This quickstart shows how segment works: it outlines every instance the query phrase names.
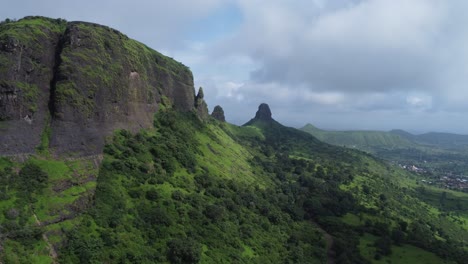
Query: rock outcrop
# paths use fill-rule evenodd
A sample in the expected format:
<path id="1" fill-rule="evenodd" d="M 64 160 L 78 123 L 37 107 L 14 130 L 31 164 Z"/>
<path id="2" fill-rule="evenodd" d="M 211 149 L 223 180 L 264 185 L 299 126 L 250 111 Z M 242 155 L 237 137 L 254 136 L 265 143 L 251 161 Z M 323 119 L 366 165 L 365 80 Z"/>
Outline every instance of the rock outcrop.
<path id="1" fill-rule="evenodd" d="M 261 120 L 268 121 L 272 120 L 272 114 L 270 109 L 268 105 L 269 104 L 263 103 L 261 104 L 260 104 L 257 112 L 256 113 L 255 118 Z"/>
<path id="2" fill-rule="evenodd" d="M 279 123 L 272 118 L 272 114 L 268 104 L 264 103 L 260 104 L 254 118 L 253 118 L 245 124 L 243 125 L 246 126 L 258 124 L 262 124 L 270 126 L 271 125 L 279 125 Z"/>
<path id="3" fill-rule="evenodd" d="M 207 105 L 204 99 L 204 94 L 203 89 L 204 88 L 200 87 L 197 95 L 195 98 L 195 107 L 197 111 L 198 116 L 203 120 L 209 119 L 208 118 L 209 116 L 208 109 Z"/>
<path id="4" fill-rule="evenodd" d="M 73 153 L 78 156 L 90 155 L 101 153 L 106 137 L 116 129 L 125 129 L 133 131 L 152 126 L 153 122 L 153 114 L 162 106 L 172 107 L 182 111 L 196 110 L 201 116 L 205 115 L 203 93 L 195 98 L 192 73 L 187 67 L 159 53 L 111 28 L 86 22 L 67 22 L 63 20 L 38 17 L 28 17 L 18 21 L 0 24 L 0 155 L 9 155 L 34 153 L 38 147 L 46 148 L 56 155 Z"/>
<path id="5" fill-rule="evenodd" d="M 218 106 L 215 106 L 212 113 L 211 114 L 212 117 L 222 122 L 225 122 L 225 117 L 223 108 L 221 106 L 217 105 Z"/>

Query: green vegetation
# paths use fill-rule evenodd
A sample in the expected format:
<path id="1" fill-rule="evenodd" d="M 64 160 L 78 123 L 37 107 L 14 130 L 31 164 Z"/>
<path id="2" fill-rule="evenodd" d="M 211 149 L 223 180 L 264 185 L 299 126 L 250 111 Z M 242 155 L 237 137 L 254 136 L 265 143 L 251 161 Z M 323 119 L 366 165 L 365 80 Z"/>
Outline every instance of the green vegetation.
<path id="1" fill-rule="evenodd" d="M 44 38 L 48 38 L 52 35 L 46 32 L 61 33 L 65 31 L 66 21 L 62 19 L 53 19 L 42 17 L 36 17 L 32 16 L 30 17 L 26 17 L 17 21 L 12 21 L 0 23 L 0 42 L 6 41 L 9 39 L 15 41 L 17 41 L 22 44 L 27 44 L 34 48 L 39 46 L 41 44 L 39 42 Z"/>
<path id="2" fill-rule="evenodd" d="M 20 91 L 22 95 L 23 101 L 24 99 L 27 106 L 28 104 L 28 110 L 34 114 L 37 110 L 37 103 L 39 94 L 39 90 L 37 86 L 35 85 L 25 83 L 21 82 L 16 82 L 16 86 Z"/>
<path id="3" fill-rule="evenodd" d="M 73 244 L 62 253 L 63 262 L 82 262 L 124 260 L 135 262 L 149 262 L 194 263 L 199 260 L 204 263 L 217 263 L 235 260 L 246 263 L 272 263 L 285 261 L 323 263 L 325 254 L 321 235 L 311 223 L 292 220 L 291 214 L 282 209 L 280 204 L 286 208 L 287 200 L 281 201 L 270 193 L 281 191 L 272 189 L 274 185 L 264 172 L 262 177 L 252 173 L 251 158 L 246 150 L 227 135 L 223 127 L 218 124 L 203 124 L 192 113 L 182 114 L 170 111 L 158 113 L 155 123 L 157 130 L 145 131 L 132 135 L 124 130 L 115 134 L 112 144 L 106 145 L 106 156 L 98 180 L 95 207 L 90 213 L 90 217 L 68 235 Z M 222 151 L 227 145 L 232 151 Z M 230 161 L 235 159 L 237 168 Z"/>
<path id="4" fill-rule="evenodd" d="M 48 157 L 50 157 L 49 146 L 50 139 L 51 135 L 51 116 L 49 115 L 46 117 L 44 129 L 41 135 L 41 140 L 40 144 L 36 148 L 37 153 L 38 153 L 43 156 Z"/>
<path id="5" fill-rule="evenodd" d="M 282 125 L 274 121 L 253 120 L 244 128 L 214 121 L 203 122 L 192 113 L 180 113 L 169 109 L 156 113 L 155 128 L 132 134 L 124 130 L 117 131 L 106 146 L 104 159 L 98 172 L 91 161 L 57 161 L 35 157 L 22 165 L 4 159 L 0 161 L 2 185 L 0 207 L 0 223 L 7 228 L 3 259 L 12 261 L 49 262 L 48 244 L 40 236 L 45 234 L 58 251 L 59 262 L 68 263 L 124 262 L 155 263 L 221 263 L 226 262 L 253 263 L 325 263 L 329 257 L 337 263 L 409 263 L 417 258 L 432 263 L 464 263 L 468 236 L 466 220 L 466 194 L 452 191 L 444 193 L 436 188 L 422 188 L 416 182 L 417 176 L 387 165 L 364 153 L 321 143 L 306 133 Z M 98 175 L 97 181 L 86 179 L 90 172 Z M 14 178 L 25 179 L 16 186 Z M 92 207 L 89 202 L 95 189 Z M 42 224 L 37 225 L 35 215 Z"/>
<path id="6" fill-rule="evenodd" d="M 388 256 L 384 256 L 380 253 L 375 241 L 379 241 L 377 237 L 369 234 L 364 234 L 361 238 L 359 248 L 365 258 L 369 261 L 373 263 L 424 263 L 431 264 L 454 263 L 450 261 L 444 260 L 432 253 L 410 245 L 391 246 L 390 250 L 392 253 Z"/>
<path id="7" fill-rule="evenodd" d="M 57 245 L 63 243 L 65 238 L 62 232 L 67 232 L 82 217 L 78 214 L 87 207 L 90 201 L 86 202 L 95 188 L 95 182 L 86 180 L 91 175 L 97 173 L 92 161 L 58 161 L 32 157 L 22 165 L 4 158 L 0 159 L 0 246 L 4 249 L 0 254 L 3 263 L 52 263 L 49 253 L 49 246 L 41 234 L 45 234 L 49 241 Z"/>

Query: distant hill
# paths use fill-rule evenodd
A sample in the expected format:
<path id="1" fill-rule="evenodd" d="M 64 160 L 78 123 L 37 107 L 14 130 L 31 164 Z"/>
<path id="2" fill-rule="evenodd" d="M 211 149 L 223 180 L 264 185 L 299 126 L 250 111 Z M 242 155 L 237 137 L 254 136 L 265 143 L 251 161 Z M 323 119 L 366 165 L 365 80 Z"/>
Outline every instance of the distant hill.
<path id="1" fill-rule="evenodd" d="M 430 145 L 436 146 L 441 148 L 450 149 L 463 149 L 468 148 L 468 135 L 463 135 L 448 133 L 442 133 L 432 132 L 419 135 L 414 135 L 405 131 L 401 130 L 393 130 L 389 132 L 396 135 L 397 135 L 419 144 Z"/>
<path id="2" fill-rule="evenodd" d="M 349 147 L 371 152 L 374 152 L 383 148 L 385 149 L 430 148 L 437 148 L 454 150 L 467 149 L 468 147 L 468 135 L 463 135 L 448 133 L 440 133 L 432 132 L 419 135 L 415 135 L 403 130 L 379 131 L 329 131 L 320 129 L 310 124 L 308 124 L 299 129 L 313 135 L 320 140 L 330 144 Z"/>
<path id="3" fill-rule="evenodd" d="M 299 130 L 310 133 L 320 140 L 330 144 L 355 148 L 373 152 L 374 149 L 379 148 L 387 148 L 391 149 L 398 148 L 404 148 L 415 147 L 417 144 L 410 139 L 397 133 L 378 131 L 330 131 L 322 130 L 310 124 L 308 124 Z"/>

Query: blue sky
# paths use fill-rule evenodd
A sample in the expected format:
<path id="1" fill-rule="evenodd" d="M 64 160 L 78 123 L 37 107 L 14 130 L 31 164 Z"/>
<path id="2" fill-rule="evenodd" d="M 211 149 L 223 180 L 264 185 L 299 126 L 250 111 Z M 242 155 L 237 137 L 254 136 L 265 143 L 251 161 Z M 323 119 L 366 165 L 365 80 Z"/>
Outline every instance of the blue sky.
<path id="1" fill-rule="evenodd" d="M 218 104 L 224 108 L 228 122 L 242 124 L 252 117 L 261 102 L 270 104 L 275 119 L 287 125 L 299 127 L 309 122 L 326 129 L 360 129 L 387 130 L 398 128 L 415 132 L 444 131 L 468 134 L 466 119 L 468 108 L 468 35 L 466 31 L 468 5 L 467 1 L 415 0 L 223 0 L 121 1 L 15 0 L 1 6 L 0 19 L 37 15 L 93 22 L 108 25 L 189 66 L 193 70 L 196 86 L 203 86 L 210 110 Z"/>

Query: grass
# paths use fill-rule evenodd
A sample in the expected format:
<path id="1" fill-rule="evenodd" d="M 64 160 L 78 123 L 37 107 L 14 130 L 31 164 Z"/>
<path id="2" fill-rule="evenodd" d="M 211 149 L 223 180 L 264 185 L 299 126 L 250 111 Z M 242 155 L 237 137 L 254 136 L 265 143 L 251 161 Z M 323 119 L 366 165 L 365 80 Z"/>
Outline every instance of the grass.
<path id="1" fill-rule="evenodd" d="M 209 169 L 209 171 L 222 178 L 231 179 L 249 184 L 254 184 L 265 187 L 265 181 L 259 179 L 259 175 L 254 175 L 249 160 L 253 157 L 248 150 L 236 142 L 222 129 L 218 126 L 213 124 L 209 124 L 208 127 L 212 134 L 202 133 L 196 133 L 197 140 L 200 144 L 201 153 L 198 157 L 201 167 L 205 167 Z"/>
<path id="2" fill-rule="evenodd" d="M 242 252 L 242 256 L 244 257 L 251 258 L 255 257 L 255 253 L 253 249 L 250 247 L 246 245 L 243 245 L 244 251 Z"/>
<path id="3" fill-rule="evenodd" d="M 21 42 L 31 44 L 45 38 L 49 38 L 51 36 L 45 32 L 49 31 L 55 33 L 61 33 L 65 31 L 65 26 L 66 24 L 64 20 L 57 19 L 53 19 L 41 17 L 27 17 L 14 22 L 0 24 L 0 39 L 7 37 L 13 37 Z"/>
<path id="4" fill-rule="evenodd" d="M 29 161 L 37 165 L 44 171 L 49 175 L 49 179 L 51 182 L 55 182 L 61 180 L 67 180 L 72 179 L 71 173 L 72 173 L 70 169 L 65 162 L 56 160 L 46 159 L 34 157 L 32 157 Z"/>
<path id="5" fill-rule="evenodd" d="M 42 133 L 41 134 L 41 138 L 40 145 L 36 147 L 36 151 L 41 155 L 45 157 L 50 157 L 49 147 L 51 134 L 51 125 L 50 127 L 51 119 L 50 114 L 46 117 L 44 129 Z"/>
<path id="6" fill-rule="evenodd" d="M 346 224 L 352 226 L 358 226 L 362 225 L 362 222 L 357 215 L 350 213 L 348 213 L 342 217 L 341 218 L 342 221 Z"/>
<path id="7" fill-rule="evenodd" d="M 37 111 L 37 104 L 39 93 L 39 88 L 34 84 L 30 84 L 22 82 L 17 82 L 16 81 L 15 86 L 20 89 L 23 98 L 28 107 L 28 110 L 33 113 Z"/>
<path id="8" fill-rule="evenodd" d="M 411 245 L 404 244 L 401 246 L 391 246 L 392 254 L 389 256 L 383 256 L 379 261 L 374 258 L 376 252 L 376 248 L 373 245 L 377 238 L 378 237 L 365 233 L 361 238 L 359 248 L 362 254 L 365 258 L 373 263 L 377 264 L 382 263 L 392 263 L 396 264 L 403 263 L 413 263 L 436 264 L 448 264 L 453 262 L 446 261 L 442 259 L 436 255 L 432 253 Z"/>
<path id="9" fill-rule="evenodd" d="M 49 175 L 48 186 L 39 193 L 34 195 L 35 199 L 32 203 L 28 204 L 21 200 L 17 199 L 17 193 L 14 186 L 10 186 L 8 193 L 10 198 L 0 201 L 0 223 L 4 223 L 8 219 L 5 219 L 5 212 L 13 208 L 21 212 L 20 216 L 21 220 L 16 219 L 15 221 L 20 221 L 20 226 L 29 227 L 36 226 L 35 219 L 32 214 L 35 213 L 40 222 L 53 221 L 64 221 L 59 223 L 50 225 L 44 227 L 44 231 L 53 231 L 49 237 L 51 242 L 59 244 L 66 238 L 62 234 L 63 230 L 70 230 L 74 228 L 80 219 L 60 220 L 61 216 L 70 216 L 73 212 L 71 207 L 76 200 L 87 195 L 95 189 L 96 185 L 96 181 L 87 181 L 80 183 L 83 179 L 96 171 L 91 161 L 82 160 L 78 161 L 73 161 L 53 160 L 37 156 L 33 156 L 28 161 L 38 166 Z M 32 238 L 26 243 L 11 239 L 7 239 L 3 245 L 6 256 L 4 260 L 8 263 L 52 263 L 46 245 L 41 238 Z M 0 165 L 2 168 L 16 166 L 15 164 L 4 158 L 0 158 Z M 69 186 L 65 185 L 59 189 L 53 189 L 62 183 L 69 182 Z"/>
<path id="10" fill-rule="evenodd" d="M 7 158 L 5 157 L 0 157 L 0 170 L 2 170 L 8 167 L 11 167 L 13 163 Z"/>

